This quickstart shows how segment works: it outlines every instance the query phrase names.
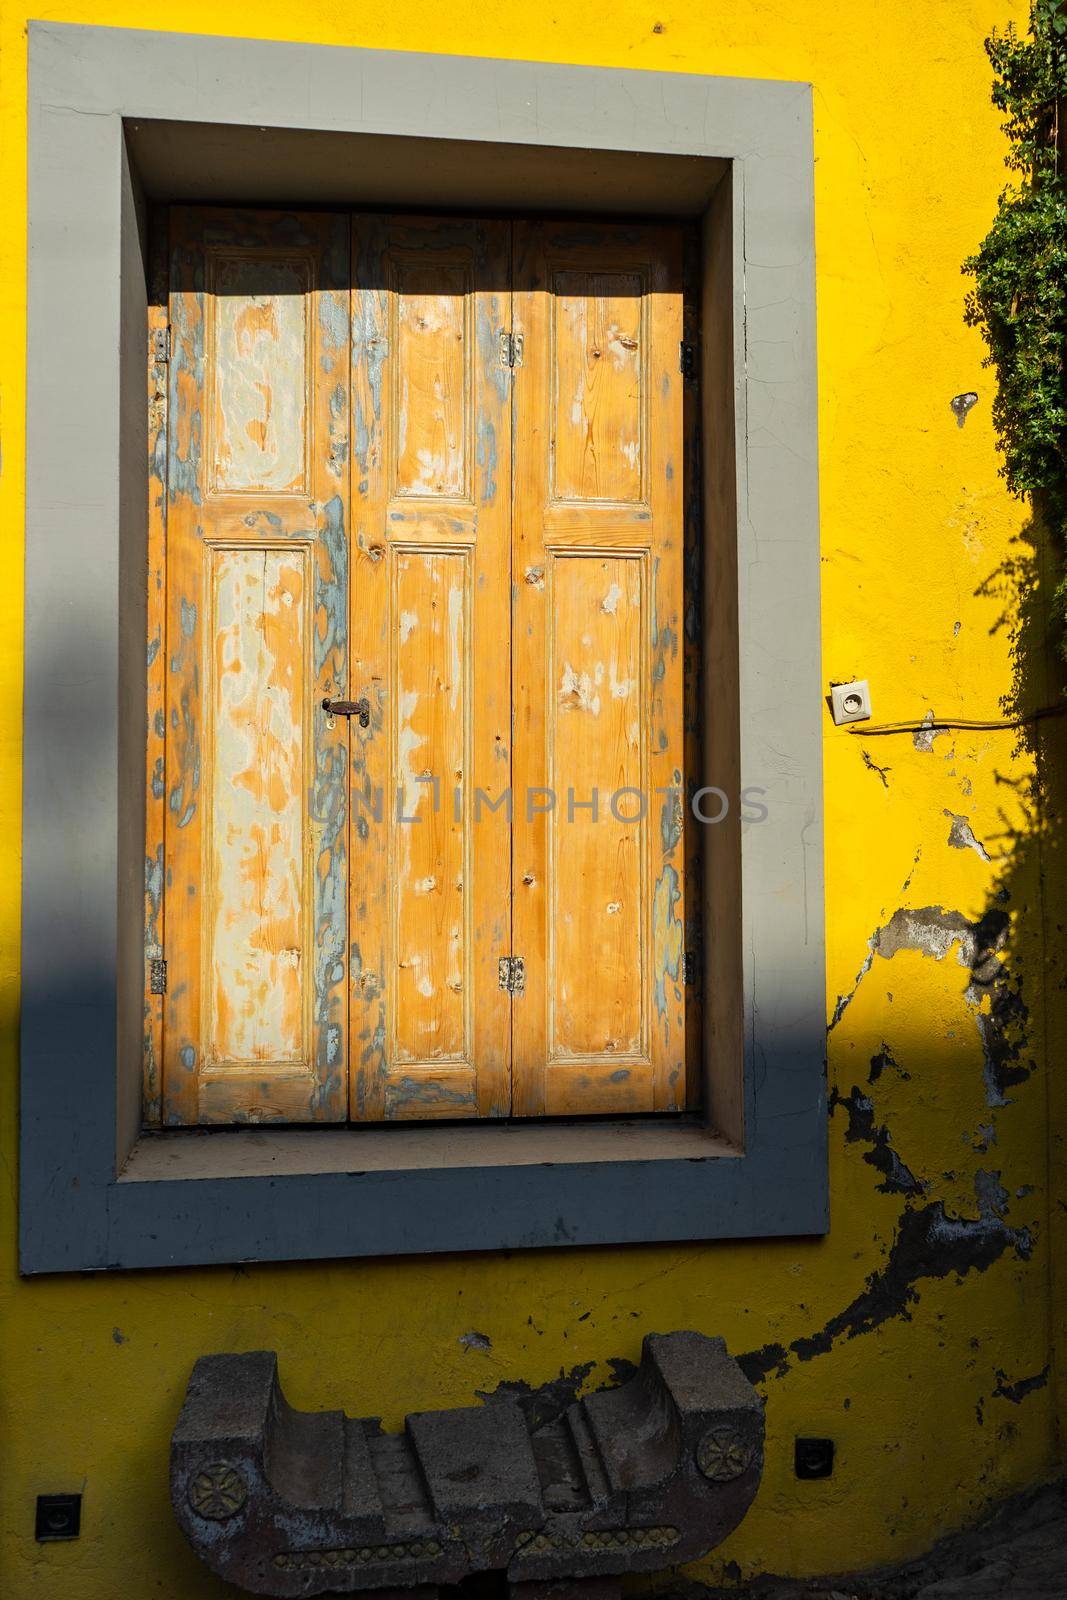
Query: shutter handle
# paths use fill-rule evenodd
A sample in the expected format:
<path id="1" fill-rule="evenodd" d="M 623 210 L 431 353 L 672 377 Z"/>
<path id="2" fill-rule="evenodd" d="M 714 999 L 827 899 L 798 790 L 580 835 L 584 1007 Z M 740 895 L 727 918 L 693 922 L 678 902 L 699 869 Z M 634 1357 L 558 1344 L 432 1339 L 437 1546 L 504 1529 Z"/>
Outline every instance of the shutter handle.
<path id="1" fill-rule="evenodd" d="M 361 727 L 368 728 L 370 719 L 370 708 L 369 701 L 365 698 L 354 701 L 342 699 L 332 699 L 328 697 L 321 700 L 322 708 L 331 719 L 335 716 L 356 717 Z"/>

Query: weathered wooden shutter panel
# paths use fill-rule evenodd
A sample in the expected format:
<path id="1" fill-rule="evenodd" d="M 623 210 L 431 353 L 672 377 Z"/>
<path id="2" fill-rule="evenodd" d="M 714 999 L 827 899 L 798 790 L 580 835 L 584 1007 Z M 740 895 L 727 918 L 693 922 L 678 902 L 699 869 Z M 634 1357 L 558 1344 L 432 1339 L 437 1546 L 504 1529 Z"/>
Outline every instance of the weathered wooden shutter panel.
<path id="1" fill-rule="evenodd" d="M 352 683 L 370 702 L 370 726 L 353 730 L 352 1119 L 494 1116 L 508 1113 L 510 1091 L 509 997 L 498 986 L 498 963 L 509 951 L 511 694 L 509 640 L 510 504 L 510 371 L 501 361 L 500 335 L 510 326 L 509 228 L 502 223 L 355 217 L 353 236 L 353 544 Z"/>
<path id="2" fill-rule="evenodd" d="M 371 217 L 338 217 L 181 209 L 173 214 L 165 632 L 165 954 L 163 1113 L 165 1122 L 629 1113 L 683 1107 L 686 1057 L 682 454 L 681 239 L 675 229 Z M 366 703 L 366 722 L 324 710 L 324 699 Z"/>
<path id="3" fill-rule="evenodd" d="M 320 701 L 348 693 L 349 240 L 347 219 L 316 215 L 181 209 L 172 214 L 170 429 L 167 582 L 166 942 L 168 985 L 164 1027 L 164 1121 L 339 1120 L 346 1114 L 347 974 L 347 723 L 325 715 Z"/>
<path id="4" fill-rule="evenodd" d="M 682 399 L 679 352 L 682 330 L 681 239 L 676 229 L 519 223 L 515 228 L 514 330 L 523 341 L 523 366 L 515 384 L 514 605 L 515 788 L 525 801 L 515 813 L 513 947 L 525 957 L 525 994 L 513 1007 L 513 1110 L 518 1115 L 648 1112 L 679 1109 L 685 1104 L 684 871 Z"/>

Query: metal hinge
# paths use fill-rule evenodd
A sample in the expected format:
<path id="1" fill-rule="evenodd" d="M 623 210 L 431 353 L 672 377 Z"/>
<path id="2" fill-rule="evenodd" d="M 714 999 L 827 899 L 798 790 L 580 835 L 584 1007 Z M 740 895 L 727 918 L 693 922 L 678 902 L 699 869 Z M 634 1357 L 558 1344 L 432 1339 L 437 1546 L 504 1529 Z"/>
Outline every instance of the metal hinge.
<path id="1" fill-rule="evenodd" d="M 523 993 L 525 988 L 525 968 L 524 959 L 519 957 L 506 957 L 499 960 L 498 966 L 499 978 L 499 989 L 513 995 Z"/>
<path id="2" fill-rule="evenodd" d="M 523 363 L 524 337 L 523 333 L 515 334 L 501 329 L 499 336 L 500 366 L 510 369 L 521 367 Z"/>
<path id="3" fill-rule="evenodd" d="M 162 958 L 151 959 L 149 966 L 149 983 L 150 993 L 154 995 L 165 995 L 167 991 L 167 960 Z"/>
<path id="4" fill-rule="evenodd" d="M 171 331 L 169 326 L 153 330 L 152 335 L 152 356 L 155 361 L 165 363 L 169 362 L 171 353 Z"/>
<path id="5" fill-rule="evenodd" d="M 694 380 L 697 376 L 697 356 L 696 347 L 692 343 L 682 342 L 680 346 L 680 371 L 683 377 L 688 380 Z"/>

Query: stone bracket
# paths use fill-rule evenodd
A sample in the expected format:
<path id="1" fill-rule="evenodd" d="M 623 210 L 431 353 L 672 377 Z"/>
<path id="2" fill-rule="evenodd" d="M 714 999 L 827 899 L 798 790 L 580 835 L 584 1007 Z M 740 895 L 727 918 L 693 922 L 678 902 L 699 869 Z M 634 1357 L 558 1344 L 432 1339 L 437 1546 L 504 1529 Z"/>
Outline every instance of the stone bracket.
<path id="1" fill-rule="evenodd" d="M 289 1407 L 280 1389 L 274 1352 L 204 1356 L 196 1363 L 171 1445 L 171 1495 L 178 1520 L 196 1552 L 221 1577 L 256 1594 L 294 1596 L 374 1590 L 431 1591 L 479 1572 L 497 1571 L 530 1600 L 585 1581 L 676 1566 L 705 1554 L 740 1522 L 757 1491 L 763 1463 L 763 1404 L 720 1340 L 689 1332 L 646 1336 L 637 1374 L 617 1389 L 594 1392 L 532 1429 L 518 1400 L 508 1398 L 474 1407 L 408 1415 L 403 1434 L 384 1434 L 377 1419 L 350 1419 L 341 1412 L 303 1413 Z"/>

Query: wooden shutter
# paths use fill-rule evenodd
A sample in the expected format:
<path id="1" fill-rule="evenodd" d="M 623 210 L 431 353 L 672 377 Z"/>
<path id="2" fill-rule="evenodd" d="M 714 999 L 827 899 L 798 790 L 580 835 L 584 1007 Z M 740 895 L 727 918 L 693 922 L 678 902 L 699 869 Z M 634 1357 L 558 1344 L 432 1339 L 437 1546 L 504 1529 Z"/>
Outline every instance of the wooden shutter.
<path id="1" fill-rule="evenodd" d="M 525 958 L 525 993 L 513 1006 L 513 1110 L 520 1115 L 664 1111 L 682 1108 L 685 1094 L 684 872 L 682 397 L 679 358 L 682 324 L 681 239 L 677 229 L 548 223 L 515 225 L 514 328 L 525 344 L 523 367 L 516 379 L 513 626 L 515 727 L 514 949 Z M 599 815 L 588 809 L 596 790 Z"/>
<path id="2" fill-rule="evenodd" d="M 681 232 L 660 228 L 179 209 L 172 214 L 170 411 L 163 651 L 165 670 L 164 896 L 151 941 L 168 959 L 162 1047 L 164 1121 L 340 1120 L 665 1111 L 684 1106 L 687 1015 L 683 950 L 687 891 L 684 793 Z M 332 698 L 367 702 L 367 726 L 322 708 Z"/>
<path id="3" fill-rule="evenodd" d="M 511 701 L 509 623 L 511 450 L 509 369 L 501 359 L 501 335 L 510 326 L 509 227 L 501 223 L 356 217 L 353 235 L 353 686 L 370 700 L 370 726 L 353 730 L 352 1117 L 356 1120 L 506 1115 L 510 1096 L 509 997 L 499 987 L 499 960 L 509 953 Z"/>
<path id="4" fill-rule="evenodd" d="M 348 692 L 348 502 L 349 240 L 347 219 L 288 213 L 176 210 L 172 216 L 169 504 L 166 571 L 166 942 L 168 985 L 164 1024 L 164 1121 L 338 1120 L 346 1114 L 347 966 L 347 723 L 326 719 L 320 701 Z"/>

